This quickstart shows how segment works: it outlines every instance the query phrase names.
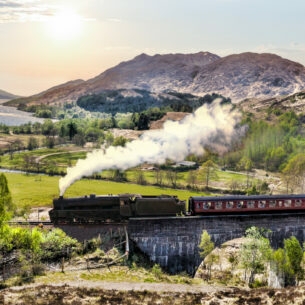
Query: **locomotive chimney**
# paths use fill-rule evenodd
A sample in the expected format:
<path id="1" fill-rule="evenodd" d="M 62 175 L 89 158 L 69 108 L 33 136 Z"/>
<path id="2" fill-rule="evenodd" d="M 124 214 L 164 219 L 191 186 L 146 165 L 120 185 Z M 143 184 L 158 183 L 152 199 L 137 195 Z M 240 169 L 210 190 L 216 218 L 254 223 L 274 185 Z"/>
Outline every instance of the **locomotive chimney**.
<path id="1" fill-rule="evenodd" d="M 59 198 L 61 201 L 63 199 L 63 195 L 60 195 Z"/>

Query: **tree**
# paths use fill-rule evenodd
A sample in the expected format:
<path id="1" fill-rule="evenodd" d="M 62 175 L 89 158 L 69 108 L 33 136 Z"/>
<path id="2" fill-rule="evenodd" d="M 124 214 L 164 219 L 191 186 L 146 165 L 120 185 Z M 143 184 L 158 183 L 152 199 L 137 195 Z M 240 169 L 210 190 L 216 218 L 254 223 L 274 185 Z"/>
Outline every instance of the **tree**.
<path id="1" fill-rule="evenodd" d="M 84 147 L 86 143 L 86 140 L 84 135 L 79 133 L 75 135 L 73 139 L 73 143 L 78 146 Z"/>
<path id="2" fill-rule="evenodd" d="M 265 265 L 270 259 L 272 252 L 269 239 L 264 236 L 264 231 L 256 227 L 251 227 L 246 230 L 246 239 L 245 243 L 243 243 L 241 251 L 241 260 L 242 264 L 245 269 L 245 277 L 248 281 L 248 284 L 251 286 L 254 280 L 255 274 L 265 271 Z M 247 276 L 248 272 L 250 274 Z"/>
<path id="3" fill-rule="evenodd" d="M 23 141 L 22 143 L 21 139 L 18 138 L 16 139 L 11 142 L 10 141 L 9 148 L 10 158 L 12 161 L 13 157 L 13 152 L 16 151 L 20 150 L 24 148 L 23 145 Z"/>
<path id="4" fill-rule="evenodd" d="M 156 167 L 155 174 L 155 181 L 156 185 L 162 186 L 163 185 L 163 181 L 164 175 L 163 171 L 161 171 L 159 167 L 157 169 Z"/>
<path id="5" fill-rule="evenodd" d="M 203 259 L 207 258 L 205 257 L 212 252 L 214 248 L 214 243 L 211 239 L 211 237 L 206 230 L 203 230 L 201 236 L 200 243 L 198 247 L 199 247 L 200 251 L 199 253 L 201 258 Z"/>
<path id="6" fill-rule="evenodd" d="M 30 136 L 32 137 L 29 137 L 27 145 L 27 149 L 31 151 L 32 150 L 37 149 L 39 146 L 38 140 L 34 137 Z"/>
<path id="7" fill-rule="evenodd" d="M 0 229 L 2 226 L 4 221 L 8 219 L 11 213 L 14 212 L 15 208 L 13 204 L 12 199 L 8 185 L 6 176 L 2 173 L 0 173 Z"/>
<path id="8" fill-rule="evenodd" d="M 200 251 L 199 252 L 200 256 L 203 260 L 204 261 L 210 254 L 211 256 L 210 259 L 207 260 L 208 274 L 208 279 L 210 279 L 211 275 L 211 268 L 213 263 L 217 261 L 217 257 L 215 255 L 211 255 L 211 252 L 214 250 L 214 242 L 212 241 L 210 236 L 206 230 L 203 230 L 201 236 L 200 243 L 198 247 Z"/>
<path id="9" fill-rule="evenodd" d="M 114 141 L 114 137 L 112 133 L 111 132 L 107 132 L 105 136 L 105 140 L 106 144 L 107 147 L 111 145 L 112 145 L 112 144 Z"/>
<path id="10" fill-rule="evenodd" d="M 211 179 L 217 179 L 217 175 L 216 170 L 217 172 L 217 165 L 211 160 L 209 160 L 204 163 L 203 163 L 199 173 L 202 177 L 204 179 L 206 188 L 210 187 L 209 186 L 209 183 Z"/>
<path id="11" fill-rule="evenodd" d="M 190 186 L 194 189 L 195 187 L 197 182 L 197 178 L 196 171 L 189 171 L 187 178 L 187 181 Z"/>
<path id="12" fill-rule="evenodd" d="M 278 279 L 279 285 L 280 287 L 284 286 L 285 279 L 285 275 L 288 271 L 289 273 L 289 267 L 287 263 L 287 257 L 284 250 L 285 249 L 279 248 L 277 250 L 273 251 L 271 258 L 270 265 L 270 270 L 275 273 Z"/>
<path id="13" fill-rule="evenodd" d="M 300 187 L 301 191 L 304 192 L 305 186 L 305 154 L 301 153 L 294 156 L 294 157 L 289 160 L 287 164 L 283 170 L 284 179 L 285 183 L 286 181 L 287 193 L 291 190 L 292 193 L 293 191 L 294 186 L 296 186 Z"/>
<path id="14" fill-rule="evenodd" d="M 113 175 L 112 178 L 114 181 L 127 181 L 126 174 L 127 173 L 118 169 L 114 169 L 112 172 Z"/>
<path id="15" fill-rule="evenodd" d="M 142 170 L 140 169 L 138 169 L 135 174 L 136 183 L 142 185 L 146 185 L 147 183 L 145 176 Z"/>
<path id="16" fill-rule="evenodd" d="M 30 155 L 26 154 L 23 156 L 24 162 L 24 168 L 27 173 L 31 170 L 29 169 L 36 167 L 36 160 L 35 156 Z"/>
<path id="17" fill-rule="evenodd" d="M 145 130 L 149 129 L 149 125 L 150 121 L 148 116 L 145 113 L 141 113 L 138 120 L 137 129 L 140 130 Z"/>
<path id="18" fill-rule="evenodd" d="M 229 253 L 229 257 L 228 260 L 231 265 L 231 274 L 233 274 L 233 270 L 234 272 L 236 266 L 238 265 L 239 261 L 239 257 L 237 253 L 231 252 L 233 253 Z"/>
<path id="19" fill-rule="evenodd" d="M 44 140 L 43 141 L 45 146 L 49 148 L 53 148 L 55 145 L 55 139 L 54 137 L 46 136 Z"/>
<path id="20" fill-rule="evenodd" d="M 272 270 L 283 280 L 281 284 L 285 286 L 289 285 L 293 285 L 297 284 L 299 280 L 303 275 L 302 263 L 304 256 L 302 248 L 297 238 L 293 236 L 284 240 L 284 248 L 280 248 L 276 250 L 272 253 L 271 262 L 270 262 Z"/>
<path id="21" fill-rule="evenodd" d="M 174 170 L 167 170 L 166 173 L 166 177 L 168 181 L 171 185 L 171 187 L 176 188 L 177 186 L 177 182 L 178 176 L 176 171 Z"/>
<path id="22" fill-rule="evenodd" d="M 55 136 L 57 131 L 56 130 L 54 123 L 50 119 L 46 119 L 43 124 L 42 127 L 42 134 L 46 136 L 50 136 L 54 137 Z"/>
<path id="23" fill-rule="evenodd" d="M 291 275 L 288 279 L 288 280 L 290 284 L 294 282 L 294 281 L 299 282 L 297 281 L 301 278 L 302 272 L 301 264 L 303 256 L 303 251 L 301 246 L 299 242 L 295 236 L 293 236 L 288 239 L 284 239 L 284 250 L 286 254 L 288 263 L 289 263 L 289 268 Z"/>
<path id="24" fill-rule="evenodd" d="M 71 120 L 67 125 L 68 133 L 70 141 L 71 141 L 73 137 L 77 134 L 77 126 L 75 122 Z"/>
<path id="25" fill-rule="evenodd" d="M 238 168 L 241 170 L 245 170 L 247 175 L 247 179 L 246 186 L 247 190 L 249 187 L 249 181 L 250 173 L 253 167 L 253 164 L 250 158 L 246 157 L 243 157 L 240 161 L 238 165 Z"/>

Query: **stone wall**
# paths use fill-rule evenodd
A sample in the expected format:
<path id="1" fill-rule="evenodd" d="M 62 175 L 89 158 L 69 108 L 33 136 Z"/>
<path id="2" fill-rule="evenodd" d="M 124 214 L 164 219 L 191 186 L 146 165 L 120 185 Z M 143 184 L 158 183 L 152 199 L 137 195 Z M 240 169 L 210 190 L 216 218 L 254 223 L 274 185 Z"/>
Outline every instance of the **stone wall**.
<path id="1" fill-rule="evenodd" d="M 201 262 L 198 247 L 201 235 L 203 230 L 207 230 L 217 247 L 226 241 L 243 236 L 248 227 L 255 226 L 271 230 L 269 235 L 272 246 L 276 248 L 282 245 L 283 239 L 295 235 L 302 244 L 305 239 L 305 213 L 295 214 L 261 215 L 233 216 L 219 216 L 168 218 L 134 218 L 129 220 L 128 228 L 129 238 L 146 254 L 155 262 L 166 269 L 171 273 L 187 272 L 189 274 L 193 275 L 197 269 Z"/>
<path id="2" fill-rule="evenodd" d="M 111 224 L 88 224 L 58 225 L 55 226 L 65 231 L 64 232 L 68 235 L 76 239 L 81 242 L 95 238 L 99 236 L 103 239 L 107 236 L 107 238 L 115 236 L 122 236 L 122 238 L 125 238 L 125 229 L 127 226 L 127 222 L 125 225 Z"/>

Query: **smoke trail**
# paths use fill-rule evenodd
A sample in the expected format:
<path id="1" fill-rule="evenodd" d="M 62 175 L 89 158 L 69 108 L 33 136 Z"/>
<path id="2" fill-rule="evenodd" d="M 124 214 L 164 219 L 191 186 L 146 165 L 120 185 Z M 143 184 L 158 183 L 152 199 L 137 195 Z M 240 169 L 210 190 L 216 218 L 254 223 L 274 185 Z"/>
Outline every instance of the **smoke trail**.
<path id="1" fill-rule="evenodd" d="M 184 119 L 179 122 L 175 121 L 166 121 L 162 130 L 151 130 L 146 132 L 138 139 L 127 143 L 125 147 L 109 147 L 106 151 L 98 150 L 88 153 L 86 159 L 80 159 L 75 166 L 67 169 L 67 175 L 59 180 L 60 195 L 63 195 L 66 190 L 71 184 L 85 176 L 89 176 L 97 172 L 107 169 L 117 169 L 124 170 L 136 166 L 145 162 L 156 164 L 164 164 L 167 158 L 176 162 L 181 161 L 190 154 L 201 155 L 204 151 L 204 146 L 215 147 L 224 151 L 236 134 L 236 125 L 240 119 L 240 114 L 229 105 L 221 106 L 219 101 L 215 102 L 209 105 L 206 104 L 199 108 L 192 114 L 187 115 Z"/>

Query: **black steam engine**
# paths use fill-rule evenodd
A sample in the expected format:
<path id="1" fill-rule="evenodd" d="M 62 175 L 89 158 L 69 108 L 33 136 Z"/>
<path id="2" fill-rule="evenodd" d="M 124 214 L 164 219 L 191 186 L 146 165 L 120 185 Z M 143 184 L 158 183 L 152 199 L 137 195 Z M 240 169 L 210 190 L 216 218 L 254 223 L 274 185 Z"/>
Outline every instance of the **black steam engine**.
<path id="1" fill-rule="evenodd" d="M 169 196 L 165 195 L 157 196 L 146 196 L 135 194 L 104 195 L 99 196 L 93 195 L 83 197 L 71 198 L 66 199 L 62 197 L 53 200 L 53 209 L 49 212 L 51 221 L 54 223 L 86 223 L 112 221 L 119 221 L 133 217 L 162 216 L 176 216 L 179 214 L 185 214 L 185 202 L 180 200 L 175 196 Z"/>
<path id="2" fill-rule="evenodd" d="M 190 197 L 186 206 L 185 201 L 181 201 L 175 196 L 162 195 L 158 196 L 148 196 L 136 194 L 120 194 L 118 195 L 105 195 L 99 196 L 93 195 L 74 198 L 63 198 L 62 196 L 53 200 L 53 209 L 49 211 L 51 222 L 56 223 L 95 223 L 111 221 L 120 221 L 125 220 L 131 217 L 152 217 L 175 216 L 183 215 L 188 216 L 236 214 L 267 213 L 288 213 L 305 212 L 305 195 L 272 195 L 236 196 Z"/>

